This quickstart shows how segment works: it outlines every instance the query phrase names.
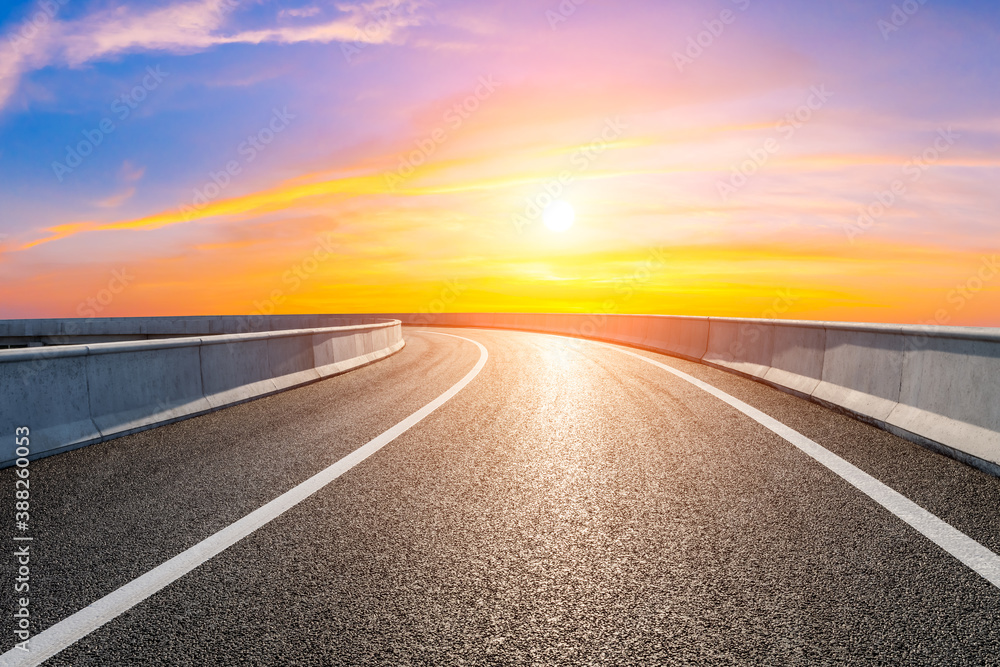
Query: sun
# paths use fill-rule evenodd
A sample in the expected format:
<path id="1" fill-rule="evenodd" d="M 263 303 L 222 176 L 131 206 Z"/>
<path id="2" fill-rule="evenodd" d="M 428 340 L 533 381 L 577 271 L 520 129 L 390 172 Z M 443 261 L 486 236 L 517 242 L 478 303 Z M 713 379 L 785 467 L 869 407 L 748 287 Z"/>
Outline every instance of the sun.
<path id="1" fill-rule="evenodd" d="M 548 205 L 543 212 L 543 218 L 545 226 L 549 229 L 555 232 L 563 232 L 569 229 L 573 224 L 575 220 L 575 212 L 571 204 L 565 201 L 557 200 Z"/>

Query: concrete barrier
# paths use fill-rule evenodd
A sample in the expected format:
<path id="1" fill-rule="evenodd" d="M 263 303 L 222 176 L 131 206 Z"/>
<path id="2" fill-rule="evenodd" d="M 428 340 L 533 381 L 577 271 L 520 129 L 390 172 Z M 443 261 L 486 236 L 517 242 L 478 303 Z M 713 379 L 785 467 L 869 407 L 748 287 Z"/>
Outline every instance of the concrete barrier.
<path id="1" fill-rule="evenodd" d="M 32 458 L 54 454 L 176 421 L 308 383 L 376 361 L 401 349 L 404 344 L 399 321 L 383 321 L 375 324 L 106 343 L 0 350 L 0 432 L 12 436 L 0 438 L 0 467 L 10 466 L 15 459 L 14 428 L 29 426 Z M 24 326 L 7 331 L 50 333 L 53 328 Z M 108 327 L 122 333 L 135 332 L 137 323 Z M 284 322 L 303 322 L 305 318 L 294 316 Z M 331 321 L 325 315 L 304 321 Z M 208 322 L 193 322 L 192 326 L 203 329 Z"/>
<path id="2" fill-rule="evenodd" d="M 199 351 L 200 338 L 163 341 L 148 341 L 98 344 L 86 347 L 87 377 L 91 417 L 104 440 L 147 428 L 158 423 L 166 423 L 209 411 L 210 407 L 204 395 Z"/>
<path id="3" fill-rule="evenodd" d="M 621 329 L 619 335 L 619 339 L 631 345 L 638 346 L 642 346 L 647 336 L 648 328 L 650 323 L 648 318 L 636 315 L 621 315 Z"/>
<path id="4" fill-rule="evenodd" d="M 0 365 L 0 427 L 2 431 L 0 457 L 0 465 L 9 463 L 14 451 L 14 428 L 29 425 L 33 450 L 40 445 L 45 449 L 51 443 L 59 443 L 67 448 L 98 441 L 102 437 L 91 416 L 88 388 L 86 346 L 71 346 L 62 348 L 0 351 L 4 358 Z"/>
<path id="5" fill-rule="evenodd" d="M 943 445 L 965 460 L 965 455 L 1000 463 L 1000 392 L 997 385 L 1000 378 L 1000 341 L 995 330 L 968 330 L 951 328 L 942 334 L 929 336 L 918 331 L 904 331 L 903 362 L 898 402 L 885 420 L 889 430 L 932 446 Z"/>
<path id="6" fill-rule="evenodd" d="M 278 389 L 284 389 L 317 380 L 321 377 L 316 369 L 316 364 L 313 354 L 312 335 L 287 336 L 271 334 L 267 334 L 267 351 L 268 361 L 273 380 Z"/>
<path id="7" fill-rule="evenodd" d="M 883 423 L 898 402 L 903 362 L 903 336 L 899 328 L 855 329 L 827 327 L 822 380 L 811 394 L 816 400 L 846 409 L 859 416 Z"/>
<path id="8" fill-rule="evenodd" d="M 358 315 L 252 315 L 244 316 L 161 317 L 127 318 L 84 318 L 21 320 L 0 320 L 0 346 L 17 345 L 60 345 L 202 336 L 344 326 L 363 323 Z"/>
<path id="9" fill-rule="evenodd" d="M 788 325 L 773 325 L 772 357 L 769 368 L 762 377 L 766 382 L 802 396 L 811 396 L 822 380 L 824 364 L 827 329 L 821 326 L 812 327 Z"/>
<path id="10" fill-rule="evenodd" d="M 605 315 L 599 317 L 595 323 L 597 331 L 595 337 L 605 340 L 620 342 L 624 342 L 621 333 L 621 319 L 615 315 Z"/>
<path id="11" fill-rule="evenodd" d="M 643 346 L 652 349 L 688 359 L 701 360 L 708 350 L 710 323 L 709 318 L 666 316 L 649 316 L 649 326 L 647 336 Z"/>
<path id="12" fill-rule="evenodd" d="M 493 327 L 495 322 L 495 314 L 491 313 L 479 313 L 471 315 L 470 326 L 477 327 L 484 327 L 486 328 Z"/>
<path id="13" fill-rule="evenodd" d="M 515 315 L 511 313 L 498 313 L 496 316 L 496 328 L 511 329 L 515 328 Z"/>
<path id="14" fill-rule="evenodd" d="M 582 336 L 583 334 L 584 325 L 588 322 L 588 316 L 581 314 L 569 314 L 564 316 L 563 320 L 561 321 L 562 331 L 574 336 Z"/>
<path id="15" fill-rule="evenodd" d="M 706 362 L 755 378 L 763 378 L 770 367 L 773 352 L 774 328 L 771 323 L 710 318 L 708 347 L 702 359 Z"/>
<path id="16" fill-rule="evenodd" d="M 220 337 L 203 337 L 200 349 L 204 396 L 211 407 L 216 409 L 278 391 L 271 374 L 267 347 L 268 339 L 250 334 Z"/>
<path id="17" fill-rule="evenodd" d="M 513 321 L 511 328 L 513 328 L 530 331 L 539 331 L 538 322 L 537 324 L 538 315 L 531 313 L 519 313 L 514 314 Z"/>
<path id="18" fill-rule="evenodd" d="M 462 313 L 424 319 L 423 324 L 438 326 L 475 326 L 536 331 L 616 342 L 694 360 L 751 378 L 846 413 L 1000 476 L 1000 349 L 1000 329 L 988 329 L 750 319 L 606 314 L 578 315 L 503 313 L 488 315 Z"/>

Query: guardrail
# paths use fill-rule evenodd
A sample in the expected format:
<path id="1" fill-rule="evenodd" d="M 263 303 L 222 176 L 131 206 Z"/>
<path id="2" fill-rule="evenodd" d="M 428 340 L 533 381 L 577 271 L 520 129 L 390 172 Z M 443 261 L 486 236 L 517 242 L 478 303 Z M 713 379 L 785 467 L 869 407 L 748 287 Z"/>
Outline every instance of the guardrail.
<path id="1" fill-rule="evenodd" d="M 14 429 L 25 425 L 31 429 L 31 459 L 59 453 L 205 413 L 342 373 L 391 355 L 405 346 L 399 321 L 369 324 L 236 334 L 0 350 L 0 467 L 7 467 L 15 460 Z"/>
<path id="2" fill-rule="evenodd" d="M 1000 475 L 1000 333 L 999 329 L 751 319 L 630 315 L 480 313 L 383 315 L 409 324 L 514 329 L 575 336 L 631 345 L 704 363 L 749 377 L 843 412 L 996 475 Z"/>
<path id="3" fill-rule="evenodd" d="M 54 345 L 79 344 L 230 334 L 331 327 L 375 323 L 374 319 L 358 315 L 317 314 L 301 315 L 259 315 L 238 316 L 133 317 L 129 318 L 70 318 L 15 320 L 0 320 L 0 346 Z"/>

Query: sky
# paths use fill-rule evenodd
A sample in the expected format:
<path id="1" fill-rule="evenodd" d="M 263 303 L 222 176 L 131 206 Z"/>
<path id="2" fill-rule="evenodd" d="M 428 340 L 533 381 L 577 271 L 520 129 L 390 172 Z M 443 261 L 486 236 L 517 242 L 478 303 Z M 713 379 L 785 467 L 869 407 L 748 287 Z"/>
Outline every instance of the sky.
<path id="1" fill-rule="evenodd" d="M 369 0 L 365 1 L 175 0 L 19 0 L 0 4 L 0 318 L 359 312 L 621 312 L 1000 327 L 1000 3 L 984 0 L 716 0 Z M 576 212 L 572 227 L 559 232 L 546 224 L 553 201 Z"/>

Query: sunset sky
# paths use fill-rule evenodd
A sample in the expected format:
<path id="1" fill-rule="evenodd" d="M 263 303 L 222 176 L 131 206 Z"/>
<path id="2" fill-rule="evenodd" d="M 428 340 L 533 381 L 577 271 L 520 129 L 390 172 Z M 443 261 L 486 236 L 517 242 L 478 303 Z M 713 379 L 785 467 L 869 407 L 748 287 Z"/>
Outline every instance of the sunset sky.
<path id="1" fill-rule="evenodd" d="M 621 0 L 372 0 L 367 2 L 34 0 L 0 4 L 0 318 L 330 312 L 599 311 L 1000 326 L 1000 4 L 995 0 L 821 1 L 783 0 L 657 1 Z M 559 233 L 546 227 L 540 212 L 555 198 L 575 208 L 575 225 Z"/>

